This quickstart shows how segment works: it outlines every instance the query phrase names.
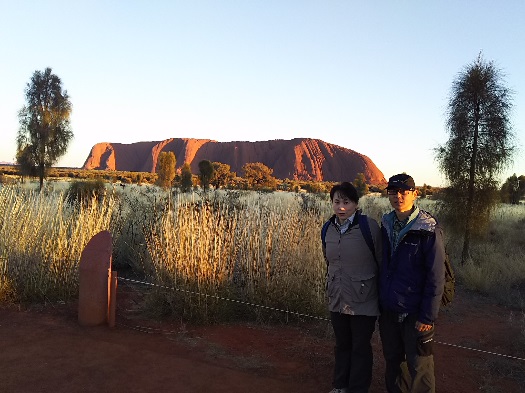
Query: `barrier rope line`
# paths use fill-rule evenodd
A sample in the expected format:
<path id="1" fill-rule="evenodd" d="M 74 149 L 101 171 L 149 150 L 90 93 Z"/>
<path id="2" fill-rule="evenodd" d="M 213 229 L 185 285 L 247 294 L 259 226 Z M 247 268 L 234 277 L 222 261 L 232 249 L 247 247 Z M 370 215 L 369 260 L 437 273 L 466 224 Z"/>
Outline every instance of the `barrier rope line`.
<path id="1" fill-rule="evenodd" d="M 169 335 L 171 334 L 176 335 L 180 333 L 180 331 L 157 328 L 147 326 L 137 325 L 133 326 L 119 321 L 118 325 L 129 329 L 138 331 L 142 333 L 153 334 L 165 334 Z M 133 287 L 130 283 L 124 283 L 126 287 L 136 292 L 140 292 Z M 122 313 L 118 311 L 118 304 L 117 307 L 117 315 L 123 319 L 128 320 Z M 136 282 L 136 280 L 127 279 L 125 278 L 119 277 L 116 279 L 120 279 L 124 281 Z M 142 282 L 139 282 L 149 285 L 155 286 L 155 284 L 151 284 Z"/>
<path id="2" fill-rule="evenodd" d="M 484 350 L 467 347 L 455 344 L 452 344 L 438 341 L 434 341 L 439 344 L 467 350 L 483 353 L 498 356 L 507 358 L 515 360 L 525 361 L 525 358 L 522 358 L 514 356 L 503 354 L 498 353 Z"/>
<path id="3" fill-rule="evenodd" d="M 327 318 L 314 316 L 293 311 L 291 311 L 253 303 L 241 301 L 242 300 L 232 299 L 215 295 L 204 294 L 188 290 L 180 289 L 141 281 L 119 277 L 119 279 L 144 285 L 152 286 L 175 291 L 182 292 L 199 296 L 214 298 L 220 300 L 228 301 L 234 303 L 242 304 L 274 311 L 284 312 L 285 313 L 301 317 L 305 317 L 315 319 L 326 321 L 330 321 Z"/>
<path id="4" fill-rule="evenodd" d="M 242 304 L 274 311 L 278 311 L 302 317 L 305 317 L 322 321 L 330 321 L 330 319 L 292 311 L 272 307 L 228 298 L 215 295 L 210 295 L 182 289 L 155 284 L 143 281 L 119 277 L 117 279 L 143 285 L 162 288 L 164 289 L 187 293 L 199 296 L 203 296 L 236 303 Z M 438 344 L 476 352 L 497 356 L 503 357 L 514 360 L 525 361 L 525 358 L 518 357 L 485 350 L 478 349 L 455 344 L 452 344 L 440 341 L 433 340 Z M 141 331 L 141 329 L 163 331 L 160 329 L 136 327 L 126 326 L 133 329 Z M 148 330 L 147 333 L 151 333 Z M 167 333 L 173 333 L 172 331 Z"/>

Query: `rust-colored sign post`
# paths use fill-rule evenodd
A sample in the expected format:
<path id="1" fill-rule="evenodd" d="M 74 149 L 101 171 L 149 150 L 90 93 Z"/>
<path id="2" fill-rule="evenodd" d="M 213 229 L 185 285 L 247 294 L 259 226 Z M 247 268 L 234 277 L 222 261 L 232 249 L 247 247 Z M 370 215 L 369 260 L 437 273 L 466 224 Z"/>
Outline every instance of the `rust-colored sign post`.
<path id="1" fill-rule="evenodd" d="M 95 326 L 108 322 L 109 310 L 109 302 L 111 271 L 112 239 L 111 234 L 107 231 L 102 231 L 97 234 L 88 242 L 81 255 L 79 270 L 79 295 L 78 318 L 79 323 L 84 326 Z M 114 299 L 116 299 L 116 293 L 113 293 Z"/>

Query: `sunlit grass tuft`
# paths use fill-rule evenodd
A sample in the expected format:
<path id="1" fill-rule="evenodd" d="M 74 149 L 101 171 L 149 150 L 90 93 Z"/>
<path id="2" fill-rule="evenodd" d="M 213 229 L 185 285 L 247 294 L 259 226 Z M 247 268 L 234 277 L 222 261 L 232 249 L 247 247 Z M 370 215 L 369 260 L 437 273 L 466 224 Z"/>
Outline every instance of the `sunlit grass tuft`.
<path id="1" fill-rule="evenodd" d="M 2 274 L 2 290 L 11 297 L 24 301 L 68 298 L 75 294 L 78 286 L 78 264 L 83 248 L 93 235 L 104 229 L 111 229 L 113 209 L 113 199 L 109 198 L 104 203 L 92 204 L 88 206 L 71 206 L 66 204 L 62 193 L 39 193 L 35 191 L 27 191 L 20 188 L 7 186 L 0 189 L 0 214 L 2 221 L 0 228 L 0 249 L 3 257 L 0 261 Z"/>

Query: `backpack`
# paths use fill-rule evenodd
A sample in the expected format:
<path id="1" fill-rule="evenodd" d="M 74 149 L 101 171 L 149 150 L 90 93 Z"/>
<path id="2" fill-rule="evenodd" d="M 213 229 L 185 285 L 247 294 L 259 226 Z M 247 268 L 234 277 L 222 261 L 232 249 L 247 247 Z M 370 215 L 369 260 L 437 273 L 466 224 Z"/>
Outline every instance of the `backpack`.
<path id="1" fill-rule="evenodd" d="M 358 223 L 362 234 L 372 254 L 374 259 L 377 264 L 377 259 L 375 253 L 375 249 L 371 232 L 367 218 L 367 216 L 363 214 L 358 214 Z M 331 222 L 329 219 L 323 226 L 321 232 L 321 237 L 323 248 L 326 248 L 326 240 L 325 242 L 326 233 Z"/>
<path id="2" fill-rule="evenodd" d="M 454 298 L 455 294 L 455 274 L 451 263 L 450 258 L 445 245 L 445 257 L 444 261 L 445 273 L 445 281 L 443 293 L 441 300 L 440 308 L 448 307 L 452 302 Z M 441 237 L 444 237 L 443 232 Z"/>
<path id="3" fill-rule="evenodd" d="M 455 276 L 450 260 L 448 253 L 445 250 L 445 258 L 444 262 L 445 268 L 445 282 L 444 289 L 441 301 L 441 306 L 444 307 L 448 306 L 452 302 L 454 298 L 455 292 Z"/>
<path id="4" fill-rule="evenodd" d="M 445 281 L 443 293 L 441 300 L 440 308 L 448 307 L 452 302 L 454 298 L 455 294 L 455 275 L 450 259 L 449 255 L 447 252 L 445 246 L 445 257 L 444 261 L 445 273 Z"/>

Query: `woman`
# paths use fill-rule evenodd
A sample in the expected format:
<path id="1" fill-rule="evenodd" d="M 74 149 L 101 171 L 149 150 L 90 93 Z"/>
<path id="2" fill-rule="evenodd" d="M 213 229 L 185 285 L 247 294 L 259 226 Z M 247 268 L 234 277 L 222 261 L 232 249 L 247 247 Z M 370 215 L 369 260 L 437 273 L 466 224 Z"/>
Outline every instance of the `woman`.
<path id="1" fill-rule="evenodd" d="M 330 192 L 330 196 L 334 213 L 323 232 L 323 252 L 327 265 L 326 287 L 331 321 L 336 339 L 335 352 L 335 361 L 332 393 L 345 393 L 368 392 L 372 377 L 373 354 L 370 340 L 375 329 L 376 320 L 379 313 L 377 284 L 378 268 L 380 262 L 375 259 L 381 257 L 381 231 L 376 221 L 362 214 L 358 209 L 359 198 L 356 189 L 351 183 L 344 182 L 333 187 Z M 370 246 L 364 236 L 371 237 Z"/>

